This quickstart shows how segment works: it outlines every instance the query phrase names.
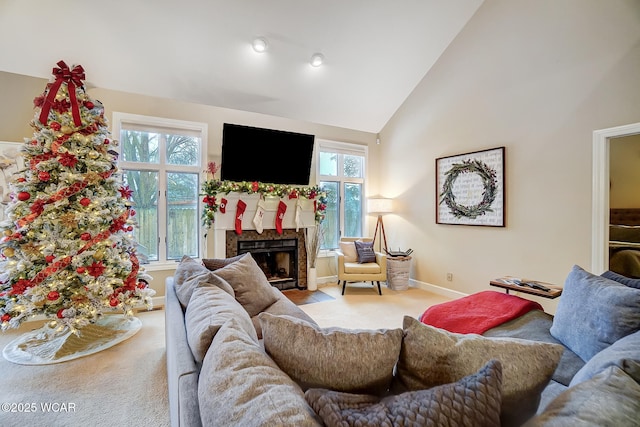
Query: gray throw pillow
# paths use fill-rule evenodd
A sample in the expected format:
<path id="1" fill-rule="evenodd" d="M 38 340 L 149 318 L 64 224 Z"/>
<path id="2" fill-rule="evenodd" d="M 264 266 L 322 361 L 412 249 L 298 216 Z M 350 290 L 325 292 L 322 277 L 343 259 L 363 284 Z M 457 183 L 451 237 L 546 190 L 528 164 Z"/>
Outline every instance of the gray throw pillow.
<path id="1" fill-rule="evenodd" d="M 245 427 L 280 426 L 298 426 L 302 427 L 322 425 L 317 416 L 305 400 L 303 392 L 269 357 L 255 340 L 255 336 L 248 334 L 245 329 L 239 325 L 237 319 L 229 319 L 218 331 L 203 362 L 198 381 L 198 397 L 202 426 L 241 426 Z"/>
<path id="2" fill-rule="evenodd" d="M 604 272 L 601 276 L 633 288 L 640 289 L 640 279 L 636 279 L 627 277 L 609 270 Z"/>
<path id="3" fill-rule="evenodd" d="M 232 263 L 241 259 L 244 254 L 243 254 L 228 258 L 216 258 L 202 259 L 203 264 L 208 270 L 214 271 L 224 267 Z"/>
<path id="4" fill-rule="evenodd" d="M 309 388 L 323 388 L 346 392 L 373 394 L 384 394 L 389 388 L 400 349 L 403 334 L 401 329 L 359 330 L 334 327 L 322 328 L 297 318 L 288 316 L 275 316 L 268 313 L 260 313 L 259 318 L 262 326 L 263 342 L 266 351 L 284 372 L 285 372 L 305 390 Z"/>
<path id="5" fill-rule="evenodd" d="M 632 288 L 600 276 L 591 274 L 578 266 L 574 266 L 566 279 L 563 290 L 554 318 L 550 333 L 585 361 L 623 337 L 640 329 L 640 289 Z"/>
<path id="6" fill-rule="evenodd" d="M 545 409 L 542 413 L 526 423 L 525 427 L 571 427 L 575 426 L 592 427 L 637 427 L 640 417 L 640 385 L 617 366 L 611 366 L 592 378 L 566 390 L 554 399 Z"/>
<path id="7" fill-rule="evenodd" d="M 187 307 L 191 298 L 192 294 L 196 287 L 203 286 L 217 286 L 233 296 L 234 292 L 230 285 L 216 276 L 197 261 L 185 255 L 178 265 L 174 274 L 174 284 L 177 297 L 181 304 L 183 309 Z"/>
<path id="8" fill-rule="evenodd" d="M 504 426 L 519 425 L 536 413 L 541 393 L 548 383 L 557 366 L 564 349 L 561 345 L 509 338 L 489 338 L 473 334 L 458 334 L 423 324 L 414 318 L 405 315 L 403 324 L 404 336 L 397 368 L 397 378 L 407 391 L 417 390 L 454 382 L 477 371 L 492 359 L 498 359 L 502 365 L 502 422 Z"/>
<path id="9" fill-rule="evenodd" d="M 356 252 L 357 252 L 358 263 L 367 263 L 376 262 L 375 252 L 373 248 L 373 242 L 355 241 Z"/>
<path id="10" fill-rule="evenodd" d="M 353 425 L 360 426 L 409 426 L 413 425 L 452 426 L 471 425 L 475 427 L 494 427 L 500 424 L 501 390 L 502 375 L 500 362 L 493 360 L 476 373 L 463 378 L 456 383 L 446 384 L 429 389 L 403 393 L 396 396 L 391 396 L 381 399 L 375 396 L 351 394 L 321 389 L 310 389 L 305 392 L 305 398 L 327 426 Z"/>
<path id="11" fill-rule="evenodd" d="M 189 346 L 196 361 L 201 364 L 213 339 L 221 327 L 227 320 L 234 318 L 242 329 L 257 342 L 258 338 L 252 323 L 246 311 L 231 295 L 216 286 L 197 287 L 192 294 L 191 301 L 186 310 L 185 317 L 185 324 Z"/>
<path id="12" fill-rule="evenodd" d="M 268 281 L 265 275 L 253 258 L 250 253 L 246 253 L 238 260 L 210 273 L 229 283 L 234 290 L 235 298 L 245 309 L 251 317 L 255 316 L 276 301 L 277 297 L 272 286 Z"/>
<path id="13" fill-rule="evenodd" d="M 640 330 L 623 338 L 615 342 L 614 344 L 598 353 L 587 362 L 576 374 L 570 383 L 570 387 L 589 379 L 613 365 L 618 366 L 638 382 L 640 382 Z"/>

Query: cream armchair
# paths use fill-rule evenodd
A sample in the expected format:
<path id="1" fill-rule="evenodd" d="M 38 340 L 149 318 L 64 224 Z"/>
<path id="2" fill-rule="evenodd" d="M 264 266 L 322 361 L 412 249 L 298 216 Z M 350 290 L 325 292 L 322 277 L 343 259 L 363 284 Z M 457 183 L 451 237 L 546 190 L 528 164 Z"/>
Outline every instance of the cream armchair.
<path id="1" fill-rule="evenodd" d="M 372 242 L 371 238 L 354 237 L 350 238 L 344 238 L 340 239 L 340 249 L 335 251 L 337 260 L 338 284 L 342 281 L 342 295 L 344 295 L 347 282 L 364 282 L 371 281 L 372 285 L 377 281 L 379 295 L 382 295 L 381 290 L 380 281 L 386 281 L 387 277 L 387 262 L 386 255 L 379 252 L 375 252 L 376 258 L 376 262 L 364 263 L 358 263 L 354 242 L 357 240 L 368 242 Z"/>

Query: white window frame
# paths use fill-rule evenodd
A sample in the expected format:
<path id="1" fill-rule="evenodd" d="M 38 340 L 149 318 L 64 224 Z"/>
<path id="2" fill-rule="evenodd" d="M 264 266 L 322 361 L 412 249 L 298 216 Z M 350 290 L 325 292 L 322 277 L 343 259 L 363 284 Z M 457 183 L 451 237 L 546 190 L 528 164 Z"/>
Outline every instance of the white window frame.
<path id="1" fill-rule="evenodd" d="M 201 186 L 204 179 L 207 159 L 208 135 L 208 123 L 179 120 L 119 112 L 112 112 L 112 132 L 113 138 L 119 140 L 123 123 L 140 128 L 148 127 L 152 131 L 158 128 L 167 128 L 175 130 L 183 130 L 190 134 L 199 134 L 201 139 L 200 158 L 200 164 L 195 166 L 175 165 L 166 165 L 165 160 L 165 152 L 161 150 L 158 164 L 148 164 L 137 162 L 126 162 L 121 156 L 118 161 L 118 169 L 123 170 L 147 170 L 158 171 L 158 187 L 159 191 L 158 204 L 158 221 L 159 225 L 158 234 L 159 239 L 158 252 L 158 261 L 152 261 L 144 267 L 149 271 L 171 269 L 176 267 L 176 260 L 167 260 L 166 245 L 167 198 L 166 194 L 167 190 L 166 174 L 170 172 L 177 172 L 198 173 L 198 181 Z M 201 234 L 202 230 L 198 227 L 198 258 L 202 258 L 206 248 L 205 238 Z M 202 217 L 202 204 L 198 195 L 198 220 Z M 200 195 L 200 187 L 196 194 Z"/>
<path id="2" fill-rule="evenodd" d="M 363 197 L 361 209 L 362 215 L 361 221 L 363 229 L 361 233 L 366 233 L 367 227 L 366 219 L 365 200 L 367 192 L 366 185 L 368 173 L 368 146 L 364 145 L 328 140 L 316 140 L 318 144 L 317 146 L 316 167 L 317 185 L 322 181 L 330 181 L 339 182 L 339 197 L 338 208 L 340 212 L 339 231 L 338 241 L 344 234 L 344 227 L 345 215 L 343 202 L 344 198 L 344 183 L 355 183 L 362 184 L 362 197 Z M 344 168 L 341 160 L 338 164 L 338 176 L 320 175 L 320 152 L 327 152 L 360 156 L 364 157 L 363 174 L 362 178 L 345 177 L 342 175 Z M 321 255 L 328 256 L 332 255 L 333 250 L 323 250 Z"/>

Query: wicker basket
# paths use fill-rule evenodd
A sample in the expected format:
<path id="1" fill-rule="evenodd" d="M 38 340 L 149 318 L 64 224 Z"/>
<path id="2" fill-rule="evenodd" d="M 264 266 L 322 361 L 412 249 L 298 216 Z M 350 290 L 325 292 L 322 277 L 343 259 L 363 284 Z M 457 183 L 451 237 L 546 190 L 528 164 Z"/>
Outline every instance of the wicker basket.
<path id="1" fill-rule="evenodd" d="M 409 277 L 411 261 L 411 256 L 405 257 L 387 257 L 387 286 L 393 290 L 407 290 L 409 286 Z"/>

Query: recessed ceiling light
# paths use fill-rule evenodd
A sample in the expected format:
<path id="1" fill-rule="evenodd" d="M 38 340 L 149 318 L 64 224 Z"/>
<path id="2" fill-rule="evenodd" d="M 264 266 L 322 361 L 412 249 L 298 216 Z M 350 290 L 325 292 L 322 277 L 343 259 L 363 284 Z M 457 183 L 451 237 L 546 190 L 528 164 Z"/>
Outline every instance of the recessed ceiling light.
<path id="1" fill-rule="evenodd" d="M 324 56 L 320 53 L 316 53 L 312 55 L 310 63 L 313 67 L 318 67 L 322 65 L 324 61 Z"/>
<path id="2" fill-rule="evenodd" d="M 254 39 L 252 43 L 252 46 L 255 52 L 261 53 L 265 51 L 266 51 L 268 45 L 266 39 L 262 37 L 257 37 L 259 38 Z"/>

